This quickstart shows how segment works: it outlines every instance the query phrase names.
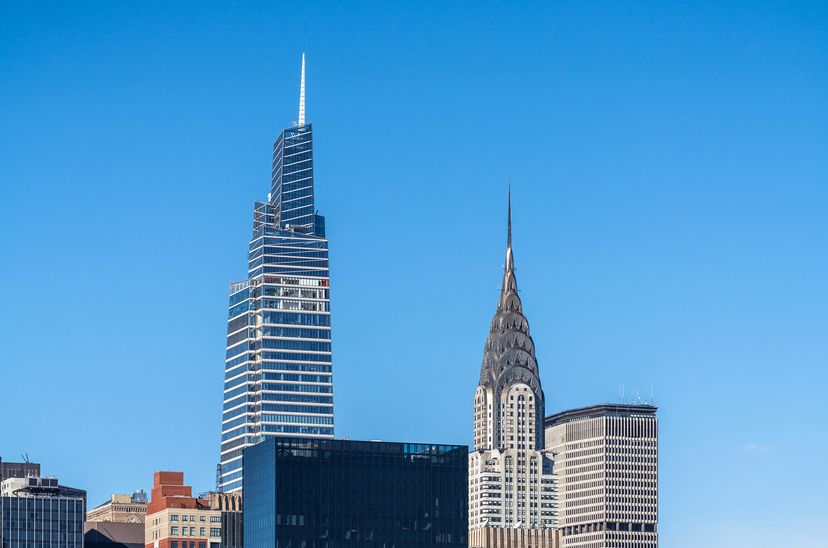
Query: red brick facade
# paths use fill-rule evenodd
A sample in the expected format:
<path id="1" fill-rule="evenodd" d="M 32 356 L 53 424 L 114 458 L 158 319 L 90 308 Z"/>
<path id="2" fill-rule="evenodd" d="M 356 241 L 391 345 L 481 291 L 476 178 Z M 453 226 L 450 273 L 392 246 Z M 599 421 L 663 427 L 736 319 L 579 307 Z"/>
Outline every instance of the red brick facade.
<path id="1" fill-rule="evenodd" d="M 210 511 L 210 501 L 192 496 L 192 487 L 184 484 L 184 472 L 159 471 L 154 474 L 154 482 L 151 493 L 151 498 L 147 507 L 145 544 L 146 548 L 210 548 L 210 530 L 221 525 L 210 520 L 210 515 L 217 512 Z M 175 511 L 174 519 L 178 519 L 179 514 L 175 510 L 182 510 L 181 521 L 167 521 L 171 513 Z M 184 530 L 181 536 L 165 533 L 173 527 L 176 532 L 180 528 Z M 185 520 L 185 515 L 191 517 L 190 521 Z M 197 521 L 193 521 L 194 516 L 198 516 Z M 186 534 L 188 530 L 196 533 Z M 205 533 L 201 533 L 203 527 Z"/>

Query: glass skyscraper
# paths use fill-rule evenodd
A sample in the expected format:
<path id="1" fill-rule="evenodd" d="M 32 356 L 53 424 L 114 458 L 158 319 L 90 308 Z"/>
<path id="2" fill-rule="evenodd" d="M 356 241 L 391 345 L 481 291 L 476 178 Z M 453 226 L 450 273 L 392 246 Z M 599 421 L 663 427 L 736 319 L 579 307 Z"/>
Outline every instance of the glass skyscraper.
<path id="1" fill-rule="evenodd" d="M 328 252 L 324 217 L 317 214 L 314 204 L 312 124 L 305 123 L 304 106 L 305 63 L 303 54 L 300 93 L 300 109 L 298 125 L 282 131 L 274 144 L 271 186 L 267 202 L 255 202 L 252 238 L 249 245 L 247 279 L 230 285 L 220 461 L 217 473 L 217 490 L 226 492 L 240 490 L 242 486 L 242 450 L 271 436 L 333 438 L 334 433 Z"/>

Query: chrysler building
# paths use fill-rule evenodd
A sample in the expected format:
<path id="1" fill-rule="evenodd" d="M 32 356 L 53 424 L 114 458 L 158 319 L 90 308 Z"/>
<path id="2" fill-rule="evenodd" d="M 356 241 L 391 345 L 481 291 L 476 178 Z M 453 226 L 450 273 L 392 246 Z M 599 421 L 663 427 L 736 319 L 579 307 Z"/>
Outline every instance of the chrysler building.
<path id="1" fill-rule="evenodd" d="M 474 449 L 469 456 L 469 548 L 495 548 L 499 546 L 550 548 L 557 546 L 555 528 L 555 487 L 551 456 L 545 455 L 543 427 L 545 404 L 534 345 L 518 293 L 511 236 L 511 202 L 509 198 L 505 270 L 498 304 L 485 345 L 478 386 L 474 394 Z"/>

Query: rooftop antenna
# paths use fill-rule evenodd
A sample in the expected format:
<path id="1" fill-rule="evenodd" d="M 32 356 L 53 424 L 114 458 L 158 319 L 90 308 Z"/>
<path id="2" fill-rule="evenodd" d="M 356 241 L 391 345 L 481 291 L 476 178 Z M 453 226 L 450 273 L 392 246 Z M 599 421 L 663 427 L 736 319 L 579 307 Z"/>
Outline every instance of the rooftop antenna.
<path id="1" fill-rule="evenodd" d="M 24 463 L 29 464 L 30 462 L 29 456 L 27 452 L 21 455 L 21 457 Z"/>
<path id="2" fill-rule="evenodd" d="M 299 109 L 298 126 L 302 126 L 305 125 L 305 54 L 303 51 L 302 56 L 301 72 L 300 87 L 300 96 Z"/>

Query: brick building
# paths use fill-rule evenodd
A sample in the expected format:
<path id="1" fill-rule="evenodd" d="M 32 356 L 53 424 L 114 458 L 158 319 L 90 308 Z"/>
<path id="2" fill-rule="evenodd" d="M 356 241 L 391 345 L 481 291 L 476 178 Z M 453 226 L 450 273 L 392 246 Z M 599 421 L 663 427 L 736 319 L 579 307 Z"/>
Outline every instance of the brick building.
<path id="1" fill-rule="evenodd" d="M 210 501 L 193 496 L 191 487 L 184 484 L 184 472 L 168 472 L 163 471 L 154 473 L 154 482 L 145 520 L 145 548 L 217 548 L 221 541 L 221 511 L 212 509 Z"/>

